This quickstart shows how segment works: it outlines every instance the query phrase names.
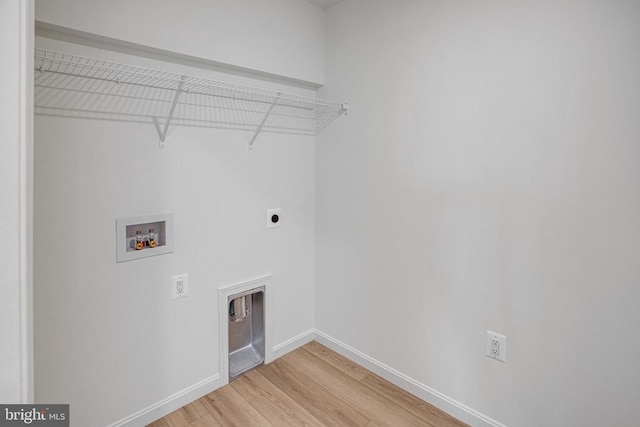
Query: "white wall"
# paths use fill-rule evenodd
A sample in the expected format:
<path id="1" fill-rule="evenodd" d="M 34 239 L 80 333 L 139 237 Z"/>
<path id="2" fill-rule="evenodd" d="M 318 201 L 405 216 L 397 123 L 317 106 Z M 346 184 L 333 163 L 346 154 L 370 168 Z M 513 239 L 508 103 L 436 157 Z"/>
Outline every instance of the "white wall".
<path id="1" fill-rule="evenodd" d="M 640 4 L 636 1 L 535 1 L 515 2 L 347 0 L 327 11 L 326 84 L 319 96 L 349 100 L 352 114 L 329 128 L 317 139 L 316 327 L 373 358 L 499 422 L 512 426 L 626 426 L 638 424 L 637 403 L 640 399 L 640 245 Z M 507 364 L 501 364 L 483 356 L 486 328 L 507 334 Z"/>
<path id="2" fill-rule="evenodd" d="M 158 149 L 158 135 L 152 125 L 36 116 L 35 165 L 35 271 L 36 401 L 70 403 L 73 425 L 108 425 L 218 374 L 218 287 L 273 272 L 272 342 L 276 346 L 313 328 L 315 185 L 314 137 L 260 134 L 251 153 L 247 150 L 251 132 L 171 127 L 163 150 Z M 164 212 L 174 213 L 175 248 L 172 254 L 116 264 L 115 218 Z M 121 62 L 312 96 L 306 91 L 212 73 L 40 38 L 36 46 Z M 170 276 L 189 273 L 189 297 L 171 301 Z M 266 208 L 282 207 L 283 227 L 266 230 Z"/>
<path id="3" fill-rule="evenodd" d="M 36 19 L 43 22 L 111 38 L 228 64 L 280 75 L 321 85 L 324 80 L 324 13 L 322 9 L 303 0 L 271 0 L 267 1 L 245 0 L 162 0 L 109 0 L 70 0 L 42 1 L 37 3 Z"/>
<path id="4" fill-rule="evenodd" d="M 27 71 L 31 66 L 33 5 L 31 1 L 18 1 L 0 0 L 0 54 L 4 58 L 0 63 L 0 128 L 2 132 L 2 141 L 0 145 L 0 199 L 2 203 L 0 209 L 0 287 L 2 294 L 0 301 L 0 387 L 0 403 L 27 403 L 33 400 L 32 379 L 31 269 L 30 212 L 32 192 L 31 176 L 32 170 L 31 93 L 32 79 Z"/>

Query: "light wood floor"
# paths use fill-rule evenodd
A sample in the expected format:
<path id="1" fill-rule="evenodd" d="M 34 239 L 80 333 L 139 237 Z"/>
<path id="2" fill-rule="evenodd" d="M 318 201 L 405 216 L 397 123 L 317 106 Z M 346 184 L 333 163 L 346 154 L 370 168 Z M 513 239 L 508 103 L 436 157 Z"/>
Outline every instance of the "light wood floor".
<path id="1" fill-rule="evenodd" d="M 227 385 L 203 397 L 151 424 L 152 427 L 212 426 L 236 426 L 240 427 L 261 426 L 388 426 L 394 427 L 409 426 L 461 427 L 466 425 L 431 405 L 402 390 L 383 379 L 316 342 L 312 342 L 275 361 L 246 374 Z"/>

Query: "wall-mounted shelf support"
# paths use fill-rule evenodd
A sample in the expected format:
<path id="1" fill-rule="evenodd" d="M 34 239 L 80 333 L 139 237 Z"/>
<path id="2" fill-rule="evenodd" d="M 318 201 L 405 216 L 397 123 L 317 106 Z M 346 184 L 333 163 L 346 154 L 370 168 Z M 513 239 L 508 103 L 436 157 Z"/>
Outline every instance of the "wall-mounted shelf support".
<path id="1" fill-rule="evenodd" d="M 347 103 L 342 103 L 337 115 L 331 120 L 328 121 L 324 123 L 318 128 L 317 133 L 319 133 L 336 119 L 341 116 L 344 115 L 349 115 L 349 104 Z"/>
<path id="2" fill-rule="evenodd" d="M 185 82 L 186 76 L 182 75 L 180 80 L 167 118 L 165 124 L 164 129 L 160 133 L 160 128 L 155 117 L 154 119 L 157 129 L 159 133 L 160 141 L 159 147 L 164 149 L 165 145 L 165 140 L 171 120 L 173 116 L 181 94 L 183 93 L 183 87 Z"/>
<path id="3" fill-rule="evenodd" d="M 160 139 L 160 148 L 164 147 L 169 126 L 191 126 L 242 130 L 251 132 L 250 149 L 261 132 L 315 136 L 336 119 L 348 112 L 348 105 L 327 100 L 177 74 L 40 49 L 35 50 L 34 69 L 38 71 L 34 77 L 34 111 L 36 115 L 81 118 L 126 122 L 154 124 Z"/>
<path id="4" fill-rule="evenodd" d="M 274 108 L 277 104 L 281 94 L 279 92 L 278 95 L 274 100 L 270 106 L 267 112 L 259 125 L 255 131 L 251 140 L 249 143 L 249 147 L 248 147 L 250 151 L 253 150 L 253 145 L 258 135 L 261 131 L 265 123 L 269 117 Z"/>

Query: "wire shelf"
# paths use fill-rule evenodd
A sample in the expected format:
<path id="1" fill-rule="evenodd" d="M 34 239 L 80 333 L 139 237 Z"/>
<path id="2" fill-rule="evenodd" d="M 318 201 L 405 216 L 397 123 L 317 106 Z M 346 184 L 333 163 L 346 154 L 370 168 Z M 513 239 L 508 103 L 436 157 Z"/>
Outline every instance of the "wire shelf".
<path id="1" fill-rule="evenodd" d="M 348 111 L 347 104 L 239 85 L 110 62 L 74 55 L 40 49 L 36 49 L 34 65 L 35 71 L 35 114 L 40 115 L 85 118 L 154 124 L 163 143 L 170 125 L 190 126 L 246 130 L 253 132 L 250 148 L 260 132 L 269 132 L 308 135 L 316 135 L 337 118 Z"/>

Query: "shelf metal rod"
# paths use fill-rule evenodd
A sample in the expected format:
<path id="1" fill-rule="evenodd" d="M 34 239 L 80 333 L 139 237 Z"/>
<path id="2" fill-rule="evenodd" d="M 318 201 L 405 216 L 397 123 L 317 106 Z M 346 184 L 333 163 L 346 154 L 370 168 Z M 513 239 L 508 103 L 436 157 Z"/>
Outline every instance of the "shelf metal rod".
<path id="1" fill-rule="evenodd" d="M 258 135 L 262 129 L 267 120 L 275 106 L 276 106 L 281 95 L 281 93 L 278 93 L 278 94 L 270 106 L 267 112 L 262 120 L 260 124 L 255 131 L 253 136 L 249 144 L 249 150 L 253 150 L 253 145 Z"/>
<path id="2" fill-rule="evenodd" d="M 182 89 L 185 82 L 186 76 L 181 76 L 181 79 L 178 85 L 175 96 L 165 123 L 164 129 L 160 135 L 161 148 L 165 147 L 164 146 L 164 142 L 168 131 L 169 126 L 182 91 L 183 93 Z"/>

